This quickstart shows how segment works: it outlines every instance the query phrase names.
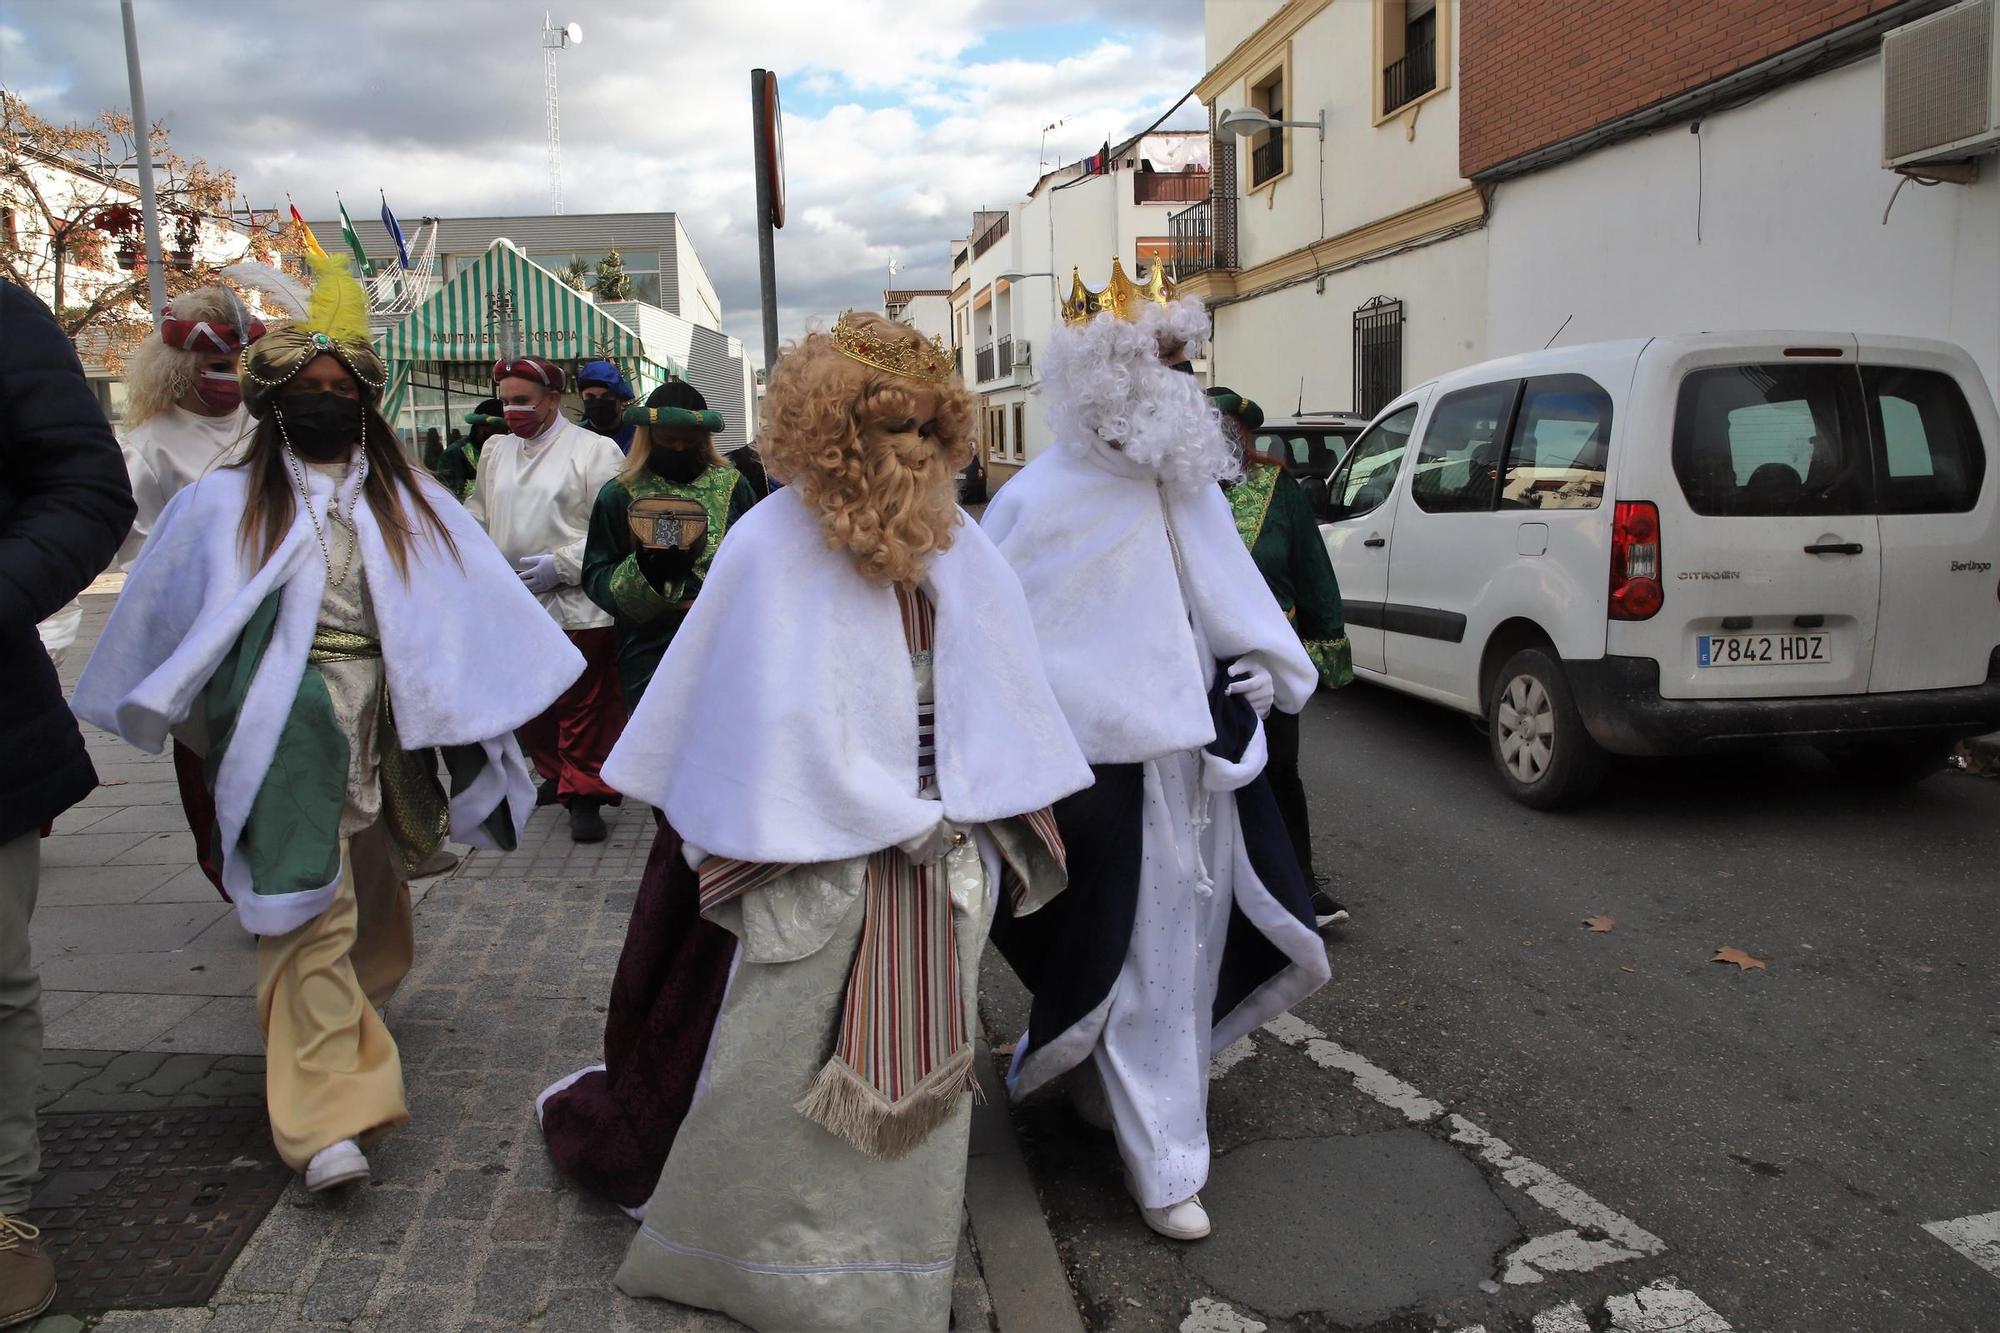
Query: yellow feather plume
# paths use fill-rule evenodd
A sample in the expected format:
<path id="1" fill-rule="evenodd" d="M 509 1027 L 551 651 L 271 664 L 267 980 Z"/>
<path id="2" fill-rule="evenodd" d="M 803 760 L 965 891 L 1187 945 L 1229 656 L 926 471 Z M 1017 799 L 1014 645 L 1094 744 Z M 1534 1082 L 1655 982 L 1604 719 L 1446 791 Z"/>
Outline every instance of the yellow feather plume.
<path id="1" fill-rule="evenodd" d="M 307 256 L 316 278 L 303 327 L 338 340 L 367 345 L 370 341 L 366 292 L 353 275 L 346 259 L 319 254 Z"/>

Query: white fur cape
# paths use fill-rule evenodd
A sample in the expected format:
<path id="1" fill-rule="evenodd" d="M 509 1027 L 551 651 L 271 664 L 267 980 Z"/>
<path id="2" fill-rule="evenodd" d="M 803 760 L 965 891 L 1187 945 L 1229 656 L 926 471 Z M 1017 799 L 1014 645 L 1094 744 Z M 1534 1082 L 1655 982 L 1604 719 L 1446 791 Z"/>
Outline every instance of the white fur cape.
<path id="1" fill-rule="evenodd" d="M 275 554 L 259 568 L 247 568 L 237 542 L 250 474 L 222 467 L 182 490 L 165 508 L 135 565 L 74 693 L 74 712 L 148 752 L 159 753 L 171 729 L 185 721 L 214 672 L 265 598 L 279 590 L 280 605 L 271 640 L 243 699 L 237 726 L 215 782 L 215 805 L 224 854 L 223 879 L 245 928 L 257 934 L 283 934 L 326 910 L 336 884 L 308 892 L 258 895 L 235 849 L 295 699 L 322 604 L 327 570 L 308 515 L 301 509 Z M 545 710 L 582 671 L 582 659 L 479 527 L 444 489 L 425 476 L 419 484 L 458 546 L 458 562 L 431 536 L 412 540 L 408 582 L 397 575 L 367 502 L 355 506 L 360 566 L 367 577 L 398 734 L 406 748 L 478 744 L 489 760 L 476 781 L 452 801 L 451 837 L 478 847 L 492 844 L 479 825 L 506 799 L 518 833 L 534 804 L 534 788 L 512 732 Z M 311 469 L 307 481 L 322 526 L 336 483 Z M 339 499 L 344 514 L 360 479 L 357 469 Z"/>
<path id="2" fill-rule="evenodd" d="M 971 825 L 1032 812 L 1090 784 L 1092 778 L 1042 673 L 1021 588 L 992 545 L 969 519 L 956 528 L 951 548 L 934 556 L 923 584 L 937 608 L 934 668 L 938 802 L 917 797 L 917 700 L 897 599 L 891 586 L 864 579 L 847 553 L 826 548 L 817 517 L 789 487 L 761 503 L 731 527 L 697 598 L 602 770 L 608 784 L 658 806 L 683 838 L 711 854 L 756 862 L 795 864 L 838 861 L 910 842 L 945 820 Z"/>
<path id="3" fill-rule="evenodd" d="M 1088 444 L 1062 443 L 1038 456 L 996 493 L 983 525 L 1024 585 L 1050 683 L 1086 756 L 1093 764 L 1134 763 L 1204 746 L 1215 738 L 1207 696 L 1215 664 L 1199 660 L 1188 612 L 1199 618 L 1212 653 L 1226 662 L 1250 655 L 1274 677 L 1277 708 L 1292 714 L 1302 710 L 1317 685 L 1316 671 L 1237 532 L 1227 499 L 1212 482 L 1164 489 L 1151 471 L 1096 440 Z M 1167 530 L 1169 520 L 1186 569 L 1179 587 Z"/>

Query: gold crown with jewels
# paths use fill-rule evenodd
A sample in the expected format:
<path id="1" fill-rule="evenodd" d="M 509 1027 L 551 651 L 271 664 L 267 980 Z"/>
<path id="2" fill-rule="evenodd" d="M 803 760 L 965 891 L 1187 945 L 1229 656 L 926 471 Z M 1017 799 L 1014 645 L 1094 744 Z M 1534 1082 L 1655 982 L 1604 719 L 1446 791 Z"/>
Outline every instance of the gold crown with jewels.
<path id="1" fill-rule="evenodd" d="M 958 371 L 954 356 L 937 337 L 913 342 L 905 337 L 885 338 L 859 324 L 854 311 L 841 315 L 831 331 L 832 340 L 839 351 L 851 359 L 875 369 L 899 376 L 928 383 L 942 383 Z"/>
<path id="2" fill-rule="evenodd" d="M 1119 259 L 1115 256 L 1111 262 L 1110 278 L 1103 289 L 1093 292 L 1082 281 L 1079 270 L 1074 269 L 1072 294 L 1062 302 L 1062 317 L 1067 324 L 1086 323 L 1097 314 L 1108 311 L 1120 320 L 1136 321 L 1143 306 L 1148 303 L 1167 305 L 1179 297 L 1178 287 L 1166 278 L 1164 264 L 1158 261 L 1153 263 L 1148 281 L 1144 284 L 1135 283 L 1126 274 Z"/>

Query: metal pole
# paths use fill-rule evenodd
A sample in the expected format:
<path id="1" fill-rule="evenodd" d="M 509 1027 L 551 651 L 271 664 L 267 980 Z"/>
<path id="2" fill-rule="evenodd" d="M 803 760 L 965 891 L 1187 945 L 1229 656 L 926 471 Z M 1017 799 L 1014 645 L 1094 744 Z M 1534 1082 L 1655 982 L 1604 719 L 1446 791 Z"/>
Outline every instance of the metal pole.
<path id="1" fill-rule="evenodd" d="M 132 120 L 137 146 L 137 164 L 146 247 L 149 299 L 153 321 L 158 324 L 166 305 L 165 279 L 152 165 L 153 152 L 150 142 L 150 126 L 146 113 L 133 7 L 133 0 L 120 0 L 128 68 Z"/>
<path id="2" fill-rule="evenodd" d="M 757 217 L 765 364 L 767 376 L 778 356 L 778 331 L 775 283 L 774 235 L 772 223 L 772 195 L 773 145 L 766 110 L 765 81 L 768 72 L 760 68 L 751 71 L 751 91 L 753 110 Z"/>

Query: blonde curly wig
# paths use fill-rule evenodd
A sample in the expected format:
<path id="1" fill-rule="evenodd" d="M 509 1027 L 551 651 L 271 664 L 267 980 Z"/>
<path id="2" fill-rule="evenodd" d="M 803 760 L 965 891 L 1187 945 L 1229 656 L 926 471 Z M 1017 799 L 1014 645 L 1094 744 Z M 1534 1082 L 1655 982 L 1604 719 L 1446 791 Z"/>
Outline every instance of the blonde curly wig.
<path id="1" fill-rule="evenodd" d="M 795 488 L 819 516 L 827 547 L 849 551 L 864 577 L 912 586 L 921 580 L 932 554 L 950 547 L 954 528 L 965 518 L 956 505 L 956 476 L 973 456 L 974 399 L 957 377 L 934 385 L 865 366 L 842 353 L 827 332 L 815 331 L 788 348 L 773 371 L 763 405 L 760 444 L 769 475 Z M 878 315 L 854 314 L 848 320 L 881 341 L 907 340 L 915 348 L 926 344 L 917 331 Z"/>
<path id="2" fill-rule="evenodd" d="M 215 353 L 177 349 L 166 344 L 156 329 L 141 342 L 130 358 L 127 375 L 127 402 L 123 424 L 127 429 L 170 410 L 195 386 L 201 363 Z M 194 321 L 207 321 L 220 326 L 230 325 L 245 312 L 242 303 L 226 287 L 212 286 L 186 292 L 169 303 L 166 312 L 176 318 Z"/>

